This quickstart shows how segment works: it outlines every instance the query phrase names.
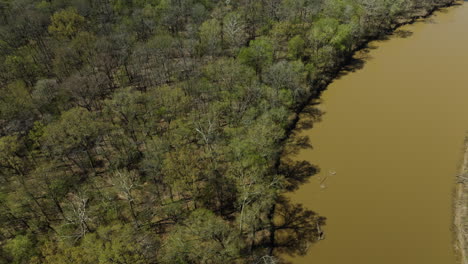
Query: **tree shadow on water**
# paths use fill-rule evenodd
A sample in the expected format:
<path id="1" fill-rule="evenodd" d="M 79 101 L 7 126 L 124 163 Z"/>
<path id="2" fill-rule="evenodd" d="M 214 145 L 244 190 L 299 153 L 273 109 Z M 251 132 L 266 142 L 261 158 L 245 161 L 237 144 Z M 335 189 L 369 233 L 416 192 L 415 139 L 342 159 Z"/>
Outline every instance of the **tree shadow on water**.
<path id="1" fill-rule="evenodd" d="M 350 73 L 353 73 L 364 68 L 366 61 L 366 57 L 365 57 L 360 54 L 356 54 L 350 59 L 349 59 L 348 63 L 344 66 L 342 68 L 337 74 L 334 80 L 338 80 L 347 75 Z M 367 57 L 370 58 L 370 57 L 371 56 Z"/>
<path id="2" fill-rule="evenodd" d="M 349 74 L 349 73 L 353 73 L 363 69 L 366 63 L 367 62 L 373 59 L 370 53 L 373 50 L 377 49 L 379 47 L 375 43 L 388 41 L 395 38 L 407 38 L 413 35 L 412 31 L 400 28 L 390 33 L 386 33 L 381 35 L 377 37 L 372 41 L 365 44 L 354 53 L 345 63 L 337 74 L 334 80 L 337 80 Z"/>
<path id="3" fill-rule="evenodd" d="M 268 241 L 263 242 L 270 245 L 271 252 L 279 262 L 271 262 L 274 263 L 287 263 L 283 258 L 287 256 L 292 257 L 306 255 L 310 246 L 325 238 L 321 227 L 325 225 L 326 218 L 298 203 L 291 202 L 285 195 L 281 195 L 278 200 L 274 210 L 274 220 L 270 230 L 270 235 Z M 295 161 L 291 159 L 284 159 L 279 168 L 279 173 L 283 175 L 286 179 L 286 184 L 285 188 L 287 192 L 295 191 L 302 185 L 307 182 L 309 178 L 318 173 L 319 169 L 307 161 Z"/>
<path id="4" fill-rule="evenodd" d="M 324 113 L 313 104 L 309 104 L 302 112 L 298 121 L 294 129 L 291 131 L 282 153 L 282 157 L 279 164 L 278 169 L 279 174 L 284 176 L 286 184 L 285 189 L 290 192 L 295 191 L 302 185 L 308 182 L 310 178 L 319 172 L 319 168 L 308 161 L 295 159 L 301 151 L 313 149 L 312 145 L 311 145 L 309 136 L 303 134 L 302 132 L 313 128 L 313 124 L 321 121 L 321 118 Z"/>
<path id="5" fill-rule="evenodd" d="M 411 31 L 409 30 L 399 29 L 395 31 L 392 35 L 397 37 L 400 38 L 406 38 L 411 37 L 414 33 Z"/>
<path id="6" fill-rule="evenodd" d="M 304 160 L 300 161 L 293 160 L 288 158 L 284 158 L 280 166 L 279 170 L 281 174 L 285 177 L 286 183 L 285 189 L 289 192 L 292 192 L 298 190 L 300 186 L 308 182 L 311 177 L 316 174 L 320 171 L 318 167 L 313 165 L 309 162 Z"/>
<path id="7" fill-rule="evenodd" d="M 314 124 L 322 121 L 322 117 L 325 113 L 316 107 L 321 103 L 321 99 L 314 99 L 303 109 L 300 115 L 300 119 L 298 121 L 294 130 L 293 132 L 292 130 L 293 135 L 312 128 Z"/>
<path id="8" fill-rule="evenodd" d="M 315 212 L 306 208 L 302 205 L 293 203 L 283 196 L 279 202 L 276 209 L 274 231 L 275 232 L 274 239 L 274 254 L 280 259 L 280 263 L 286 263 L 283 257 L 287 256 L 291 257 L 302 256 L 306 255 L 309 247 L 323 238 L 323 232 L 321 227 L 325 225 L 326 218 L 319 215 Z"/>
<path id="9" fill-rule="evenodd" d="M 371 60 L 372 58 L 370 54 L 371 51 L 377 48 L 377 46 L 376 46 L 371 43 L 367 43 L 364 47 L 357 51 L 356 51 L 354 55 L 347 60 L 345 64 L 341 69 L 336 75 L 334 79 L 337 80 L 351 73 L 357 72 L 359 70 L 363 69 L 367 61 Z"/>
<path id="10" fill-rule="evenodd" d="M 292 202 L 283 194 L 279 198 L 274 210 L 274 218 L 273 225 L 270 230 L 270 235 L 268 241 L 264 241 L 270 244 L 272 252 L 281 263 L 286 263 L 282 257 L 291 256 L 291 257 L 305 255 L 309 246 L 323 239 L 323 233 L 321 228 L 325 223 L 326 219 L 315 212 L 305 207 L 301 204 Z M 302 150 L 312 149 L 308 136 L 302 134 L 301 132 L 312 128 L 314 123 L 320 122 L 323 114 L 316 106 L 320 101 L 316 101 L 305 107 L 295 128 L 291 133 L 283 153 L 283 157 L 278 167 L 278 171 L 284 178 L 286 192 L 292 192 L 297 190 L 311 178 L 319 172 L 319 168 L 308 161 L 295 159 L 295 156 Z"/>

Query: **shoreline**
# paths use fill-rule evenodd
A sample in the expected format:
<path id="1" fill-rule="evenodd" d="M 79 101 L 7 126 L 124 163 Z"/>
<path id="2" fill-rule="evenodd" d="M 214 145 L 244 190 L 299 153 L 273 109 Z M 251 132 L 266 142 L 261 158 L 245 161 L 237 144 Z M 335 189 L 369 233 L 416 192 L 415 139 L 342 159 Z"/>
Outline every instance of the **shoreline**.
<path id="1" fill-rule="evenodd" d="M 323 76 L 323 77 L 313 81 L 311 84 L 312 87 L 317 87 L 315 91 L 313 91 L 309 98 L 299 105 L 293 114 L 295 115 L 286 129 L 286 134 L 283 140 L 283 143 L 287 142 L 296 129 L 301 115 L 308 106 L 316 104 L 314 100 L 320 99 L 321 95 L 328 87 L 331 83 L 339 77 L 341 72 L 346 71 L 346 67 L 350 65 L 355 55 L 366 48 L 369 43 L 379 40 L 386 36 L 391 36 L 397 30 L 403 26 L 416 23 L 422 19 L 426 19 L 430 17 L 440 10 L 462 4 L 464 2 L 460 0 L 453 0 L 442 4 L 436 4 L 429 10 L 424 13 L 416 14 L 410 18 L 397 22 L 377 36 L 367 38 L 360 41 L 345 60 L 333 70 L 329 76 Z M 279 165 L 279 161 L 276 164 L 277 167 Z"/>
<path id="2" fill-rule="evenodd" d="M 464 1 L 456 0 L 440 4 L 435 4 L 433 8 L 424 13 L 416 14 L 412 17 L 401 21 L 393 25 L 385 31 L 381 35 L 362 40 L 356 47 L 348 58 L 342 63 L 337 68 L 332 74 L 323 78 L 315 80 L 312 86 L 318 87 L 313 94 L 302 104 L 296 110 L 295 115 L 287 130 L 287 133 L 284 142 L 288 141 L 298 127 L 302 114 L 308 106 L 316 104 L 315 100 L 321 99 L 322 92 L 328 89 L 328 86 L 339 77 L 341 72 L 345 71 L 347 67 L 357 53 L 365 49 L 369 43 L 380 39 L 385 36 L 390 36 L 395 33 L 398 29 L 406 25 L 412 24 L 429 18 L 442 10 L 463 4 Z M 468 133 L 464 139 L 463 152 L 463 157 L 462 164 L 457 175 L 453 195 L 452 205 L 454 209 L 453 218 L 453 243 L 454 251 L 457 263 L 468 264 L 468 172 Z"/>
<path id="3" fill-rule="evenodd" d="M 468 231 L 468 227 L 465 223 L 468 216 L 467 203 L 468 205 L 468 135 L 466 135 L 464 142 L 464 150 L 462 163 L 460 167 L 459 173 L 457 176 L 457 180 L 455 189 L 455 193 L 453 202 L 454 206 L 454 236 L 455 238 L 454 245 L 457 257 L 460 258 L 459 261 L 462 264 L 468 264 L 467 249 Z"/>

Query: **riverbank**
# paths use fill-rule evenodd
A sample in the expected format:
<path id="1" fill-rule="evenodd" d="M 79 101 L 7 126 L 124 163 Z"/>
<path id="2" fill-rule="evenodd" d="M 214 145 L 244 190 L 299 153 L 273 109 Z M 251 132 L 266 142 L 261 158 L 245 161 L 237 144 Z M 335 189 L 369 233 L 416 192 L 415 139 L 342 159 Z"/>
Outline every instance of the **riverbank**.
<path id="1" fill-rule="evenodd" d="M 464 153 L 462 163 L 459 174 L 457 178 L 457 183 L 455 191 L 454 205 L 455 209 L 454 216 L 455 240 L 455 248 L 459 254 L 460 263 L 464 264 L 468 263 L 467 251 L 468 251 L 467 245 L 468 239 L 468 224 L 467 226 L 468 212 L 467 208 L 468 200 L 468 136 L 466 136 L 464 144 Z"/>
<path id="2" fill-rule="evenodd" d="M 323 218 L 297 204 L 282 200 L 282 194 L 305 182 L 317 170 L 306 162 L 293 163 L 291 167 L 275 169 L 284 144 L 287 131 L 300 108 L 321 85 L 310 85 L 316 80 L 332 80 L 360 44 L 391 31 L 399 21 L 433 11 L 436 3 L 449 3 L 453 0 L 415 0 L 399 1 L 377 0 L 261 1 L 60 1 L 10 0 L 2 4 L 0 30 L 0 91 L 0 157 L 1 195 L 0 263 L 97 263 L 113 254 L 115 262 L 168 263 L 257 263 L 271 257 L 275 245 L 286 251 L 301 254 L 306 245 L 322 238 Z M 452 201 L 438 200 L 451 211 L 445 214 L 431 203 L 432 211 L 448 217 L 440 226 L 447 227 L 452 223 Z M 365 91 L 364 95 L 373 100 L 403 84 L 383 88 L 377 96 Z M 378 220 L 362 227 L 348 226 L 339 234 L 366 230 Z M 360 212 L 354 211 L 341 219 L 361 217 L 375 209 L 369 207 Z M 362 113 L 338 122 L 348 130 Z M 373 85 L 383 87 L 388 77 L 398 76 L 387 71 Z M 355 104 L 358 92 L 350 94 L 344 104 Z M 366 203 L 361 200 L 347 207 L 359 210 Z M 423 53 L 419 60 L 435 56 L 437 51 Z M 431 217 L 408 217 L 409 221 L 419 220 L 432 221 Z M 285 219 L 277 225 L 274 221 L 275 211 Z M 386 181 L 402 174 L 394 173 L 380 177 Z M 425 175 L 419 171 L 408 177 L 414 180 Z M 372 155 L 361 160 L 373 167 Z M 433 185 L 433 193 L 449 188 Z M 348 148 L 357 153 L 365 144 Z M 275 236 L 275 231 L 287 233 L 289 237 Z M 104 249 L 108 243 L 116 255 Z M 391 234 L 381 234 L 379 238 L 392 238 Z M 299 147 L 307 145 L 306 140 L 297 142 Z M 380 227 L 374 234 L 393 227 Z M 389 141 L 378 132 L 379 141 Z M 365 111 L 375 113 L 375 105 Z M 397 95 L 408 98 L 404 90 Z M 427 47 L 429 40 L 417 45 Z M 439 176 L 456 174 L 437 172 Z M 396 184 L 407 185 L 404 179 Z M 401 69 L 399 63 L 391 69 Z M 407 128 L 386 122 L 397 128 Z M 373 188 L 363 188 L 362 194 Z M 425 257 L 435 253 L 429 250 Z"/>
<path id="3" fill-rule="evenodd" d="M 354 259 L 361 263 L 441 263 L 455 263 L 453 251 L 453 235 L 449 229 L 453 224 L 452 196 L 454 184 L 453 179 L 442 175 L 456 175 L 455 165 L 460 158 L 453 150 L 459 148 L 463 136 L 454 119 L 465 115 L 457 97 L 465 93 L 457 87 L 465 82 L 455 74 L 444 74 L 449 70 L 444 65 L 455 62 L 459 52 L 442 52 L 438 55 L 435 45 L 424 45 L 438 38 L 446 39 L 450 43 L 458 39 L 458 43 L 450 46 L 460 52 L 459 43 L 466 43 L 455 34 L 464 20 L 459 18 L 463 8 L 458 7 L 446 12 L 437 12 L 434 24 L 421 22 L 405 27 L 400 30 L 414 33 L 413 38 L 392 38 L 388 41 L 376 41 L 370 45 L 369 59 L 364 68 L 346 75 L 340 74 L 320 97 L 320 108 L 326 112 L 323 122 L 317 122 L 311 132 L 302 130 L 299 136 L 306 135 L 313 139 L 314 151 L 304 150 L 299 158 L 320 165 L 323 172 L 320 177 L 332 170 L 338 172 L 337 176 L 330 176 L 325 189 L 320 189 L 318 181 L 313 180 L 301 189 L 307 189 L 293 195 L 293 200 L 302 203 L 327 217 L 327 240 L 314 246 L 309 258 L 295 259 L 293 263 L 341 263 L 337 260 Z M 449 108 L 436 112 L 429 107 L 429 102 Z M 445 137 L 450 138 L 448 146 L 442 147 L 435 139 Z M 450 84 L 444 91 L 453 96 L 442 96 L 440 87 L 449 80 Z M 440 112 L 451 115 L 451 122 L 440 118 Z M 343 257 L 335 257 L 332 252 L 339 252 Z M 435 41 L 438 47 L 445 47 L 439 41 Z M 363 253 L 362 248 L 375 249 Z M 442 74 L 436 69 L 447 70 Z M 435 126 L 436 120 L 443 122 Z M 451 255 L 443 259 L 442 254 Z M 380 122 L 386 118 L 390 122 Z M 388 91 L 395 88 L 398 92 Z M 383 261 L 382 256 L 389 257 Z"/>
<path id="4" fill-rule="evenodd" d="M 450 7 L 454 5 L 464 3 L 459 0 L 451 0 L 443 3 L 439 3 L 435 5 L 430 9 L 425 11 L 421 10 L 415 13 L 411 17 L 398 21 L 386 30 L 375 36 L 370 37 L 362 40 L 357 44 L 355 49 L 351 53 L 342 64 L 336 69 L 335 73 L 328 78 L 321 80 L 317 80 L 322 83 L 321 88 L 317 90 L 321 92 L 326 89 L 329 84 L 335 79 L 352 60 L 354 55 L 358 52 L 366 48 L 366 47 L 370 42 L 384 38 L 392 34 L 397 30 L 403 26 L 415 23 L 419 20 L 428 18 L 441 9 Z M 315 99 L 319 97 L 321 93 L 318 93 L 310 99 Z"/>
<path id="5" fill-rule="evenodd" d="M 463 2 L 459 0 L 449 0 L 442 3 L 435 4 L 433 7 L 428 10 L 416 12 L 410 17 L 396 22 L 389 28 L 384 30 L 377 35 L 368 37 L 364 39 L 359 40 L 355 47 L 343 61 L 336 68 L 328 70 L 331 74 L 321 76 L 312 82 L 311 86 L 316 88 L 306 101 L 300 104 L 296 110 L 296 114 L 289 126 L 284 141 L 288 140 L 293 132 L 297 127 L 298 122 L 299 124 L 300 115 L 305 109 L 308 106 L 315 100 L 319 99 L 323 91 L 344 71 L 347 72 L 346 67 L 352 64 L 353 58 L 356 53 L 365 49 L 370 42 L 381 39 L 392 34 L 397 30 L 403 26 L 415 23 L 419 20 L 428 18 L 441 9 L 450 7 L 457 4 L 462 4 Z M 276 166 L 280 165 L 278 162 Z"/>

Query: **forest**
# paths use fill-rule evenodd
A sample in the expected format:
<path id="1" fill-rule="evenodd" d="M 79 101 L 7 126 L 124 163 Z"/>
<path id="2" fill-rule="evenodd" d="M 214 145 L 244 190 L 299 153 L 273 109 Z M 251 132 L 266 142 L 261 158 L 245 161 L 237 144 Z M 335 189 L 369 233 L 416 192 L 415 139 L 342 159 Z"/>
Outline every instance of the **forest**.
<path id="1" fill-rule="evenodd" d="M 313 96 L 317 96 L 356 50 L 368 41 L 389 33 L 397 26 L 452 1 L 448 0 L 18 0 L 0 0 L 0 263 L 90 264 L 219 263 L 281 263 L 282 255 L 303 255 L 309 246 L 321 239 L 320 227 L 326 223 L 325 217 L 286 198 L 285 194 L 294 190 L 320 169 L 308 162 L 285 159 L 286 143 L 299 147 L 310 144 L 307 137 L 292 143 L 287 137 L 298 119 L 298 114 Z"/>

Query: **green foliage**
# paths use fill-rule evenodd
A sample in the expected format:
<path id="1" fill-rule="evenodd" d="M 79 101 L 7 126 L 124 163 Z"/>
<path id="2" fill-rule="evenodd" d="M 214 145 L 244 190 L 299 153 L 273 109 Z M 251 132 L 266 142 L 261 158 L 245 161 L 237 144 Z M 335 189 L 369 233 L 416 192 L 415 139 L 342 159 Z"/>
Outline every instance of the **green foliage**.
<path id="1" fill-rule="evenodd" d="M 20 81 L 15 81 L 3 87 L 0 87 L 0 91 L 2 94 L 2 99 L 0 102 L 0 119 L 5 120 L 25 120 L 32 117 L 33 103 L 31 98 L 30 93 L 24 82 Z"/>
<path id="2" fill-rule="evenodd" d="M 153 247 L 158 244 L 152 236 L 141 237 L 136 237 L 134 228 L 128 225 L 115 224 L 111 226 L 104 226 L 98 229 L 96 233 L 86 235 L 78 245 L 74 245 L 63 241 L 56 244 L 50 242 L 45 245 L 43 249 L 45 256 L 45 264 L 81 263 L 98 264 L 126 263 L 139 264 L 151 263 L 148 258 L 153 256 L 145 255 L 143 248 L 146 246 Z"/>
<path id="3" fill-rule="evenodd" d="M 215 19 L 211 19 L 204 22 L 200 27 L 200 35 L 201 41 L 200 48 L 204 54 L 210 54 L 214 55 L 218 53 L 221 47 L 221 27 L 219 22 Z"/>
<path id="4" fill-rule="evenodd" d="M 31 95 L 33 103 L 39 111 L 43 112 L 58 113 L 59 108 L 62 103 L 66 97 L 62 90 L 59 89 L 59 85 L 55 79 L 42 79 L 37 82 Z"/>
<path id="5" fill-rule="evenodd" d="M 246 39 L 245 24 L 244 20 L 241 14 L 234 12 L 230 12 L 224 17 L 223 22 L 223 38 L 227 44 L 231 48 L 237 48 L 244 44 Z"/>
<path id="6" fill-rule="evenodd" d="M 176 227 L 171 233 L 163 250 L 163 263 L 234 263 L 239 255 L 242 243 L 237 231 L 226 222 L 207 210 L 201 209 L 195 210 L 183 224 Z"/>
<path id="7" fill-rule="evenodd" d="M 340 54 L 348 54 L 352 49 L 353 29 L 353 25 L 349 24 L 341 24 L 338 19 L 326 17 L 328 18 L 322 18 L 315 22 L 315 26 L 309 31 L 308 38 L 310 45 L 312 57 L 311 61 L 313 62 L 316 67 L 321 69 L 332 68 L 336 66 L 337 60 L 332 58 L 336 57 L 341 58 Z"/>
<path id="8" fill-rule="evenodd" d="M 29 48 L 25 47 L 18 50 L 17 54 L 10 55 L 6 57 L 4 62 L 5 66 L 8 70 L 8 74 L 12 76 L 12 79 L 16 79 L 21 80 L 27 84 L 27 85 L 32 86 L 35 81 L 37 76 L 40 72 L 35 60 L 34 59 L 34 55 L 37 55 L 32 51 L 28 50 Z"/>
<path id="9" fill-rule="evenodd" d="M 0 223 L 0 263 L 102 264 L 127 263 L 262 263 L 275 247 L 285 246 L 286 252 L 296 252 L 317 240 L 317 226 L 325 223 L 323 218 L 282 198 L 284 192 L 295 189 L 317 170 L 305 161 L 289 164 L 280 158 L 285 152 L 286 137 L 298 110 L 326 83 L 360 44 L 392 29 L 394 24 L 438 5 L 432 0 L 286 0 L 262 1 L 167 0 L 69 1 L 0 0 Z"/>
<path id="10" fill-rule="evenodd" d="M 49 33 L 58 38 L 66 38 L 71 39 L 77 35 L 80 31 L 84 30 L 85 22 L 85 18 L 78 14 L 76 9 L 71 7 L 64 10 L 59 11 L 53 14 L 51 18 L 51 23 L 48 28 Z"/>
<path id="11" fill-rule="evenodd" d="M 305 41 L 303 39 L 300 35 L 297 35 L 290 40 L 289 40 L 288 44 L 288 48 L 289 56 L 294 59 L 297 59 L 304 54 L 305 45 Z"/>
<path id="12" fill-rule="evenodd" d="M 97 141 L 101 137 L 105 130 L 105 125 L 100 122 L 95 120 L 96 118 L 94 114 L 83 108 L 74 108 L 62 114 L 60 120 L 50 124 L 44 129 L 44 133 L 42 138 L 44 146 L 51 148 L 56 155 L 65 155 L 70 152 L 90 149 Z"/>
<path id="13" fill-rule="evenodd" d="M 36 248 L 34 243 L 30 237 L 25 235 L 17 235 L 16 237 L 8 241 L 4 247 L 4 249 L 7 253 L 12 259 L 12 264 L 23 264 L 30 263 L 30 258 L 36 254 Z"/>
<path id="14" fill-rule="evenodd" d="M 288 100 L 284 101 L 284 106 L 290 107 L 295 102 L 301 102 L 301 98 L 309 93 L 310 90 L 307 84 L 306 80 L 306 76 L 304 66 L 300 61 L 290 62 L 281 61 L 275 64 L 268 68 L 264 75 L 264 81 L 268 84 L 278 92 L 290 92 L 293 97 Z"/>
<path id="15" fill-rule="evenodd" d="M 262 37 L 263 38 L 258 38 L 249 42 L 249 47 L 242 48 L 238 56 L 239 60 L 243 63 L 254 68 L 259 74 L 263 69 L 272 63 L 273 59 L 273 46 L 270 39 Z"/>

